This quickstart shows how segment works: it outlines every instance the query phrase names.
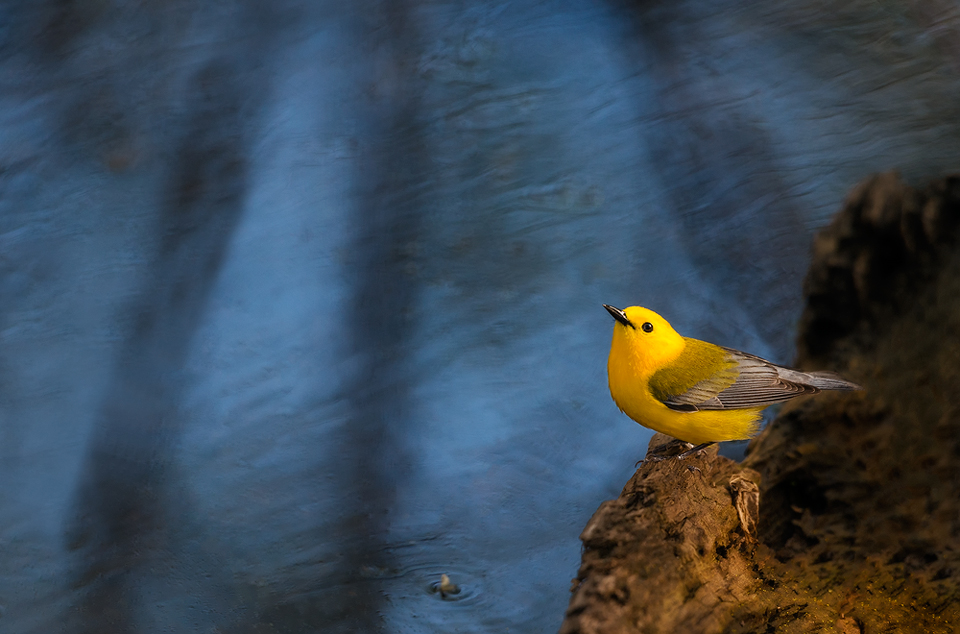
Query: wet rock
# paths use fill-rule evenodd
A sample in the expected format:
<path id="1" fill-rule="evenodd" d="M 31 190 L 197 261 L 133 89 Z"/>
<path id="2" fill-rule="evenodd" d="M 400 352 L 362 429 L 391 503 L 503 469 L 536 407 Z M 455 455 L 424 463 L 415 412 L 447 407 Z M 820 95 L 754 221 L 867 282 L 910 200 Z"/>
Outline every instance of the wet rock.
<path id="1" fill-rule="evenodd" d="M 714 454 L 697 456 L 688 462 L 671 459 L 642 465 L 616 500 L 604 502 L 582 533 L 584 556 L 562 630 L 563 634 L 623 632 L 872 632 L 895 631 L 952 632 L 960 620 L 960 472 L 960 257 L 955 243 L 960 210 L 960 178 L 948 177 L 919 190 L 906 185 L 894 174 L 882 174 L 857 187 L 831 225 L 818 234 L 806 287 L 807 299 L 799 334 L 799 364 L 806 370 L 829 367 L 866 386 L 863 393 L 827 394 L 789 404 L 750 446 L 742 466 Z"/>

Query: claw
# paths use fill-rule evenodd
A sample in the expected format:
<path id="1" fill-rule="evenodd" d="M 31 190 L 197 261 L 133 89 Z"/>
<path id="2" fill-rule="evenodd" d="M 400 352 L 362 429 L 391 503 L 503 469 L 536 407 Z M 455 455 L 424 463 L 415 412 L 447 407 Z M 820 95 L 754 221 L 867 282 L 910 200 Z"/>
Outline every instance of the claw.
<path id="1" fill-rule="evenodd" d="M 668 456 L 649 455 L 645 458 L 635 463 L 635 469 L 649 462 L 656 463 L 664 460 L 668 458 Z"/>

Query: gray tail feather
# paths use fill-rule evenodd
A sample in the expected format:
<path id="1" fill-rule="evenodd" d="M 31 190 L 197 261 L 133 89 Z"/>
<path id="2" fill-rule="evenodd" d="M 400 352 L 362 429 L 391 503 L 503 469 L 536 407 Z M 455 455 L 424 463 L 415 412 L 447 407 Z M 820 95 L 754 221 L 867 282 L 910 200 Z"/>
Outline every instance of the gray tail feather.
<path id="1" fill-rule="evenodd" d="M 820 371 L 805 373 L 808 378 L 807 384 L 822 390 L 835 390 L 848 391 L 863 390 L 862 386 L 844 379 L 832 372 Z"/>

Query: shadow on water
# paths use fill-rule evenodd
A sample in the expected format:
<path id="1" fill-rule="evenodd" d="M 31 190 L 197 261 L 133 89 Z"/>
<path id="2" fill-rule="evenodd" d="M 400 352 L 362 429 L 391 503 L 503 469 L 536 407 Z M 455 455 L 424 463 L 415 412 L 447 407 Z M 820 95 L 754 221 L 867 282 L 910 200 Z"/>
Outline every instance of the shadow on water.
<path id="1" fill-rule="evenodd" d="M 426 160 L 420 109 L 421 87 L 415 64 L 422 48 L 407 2 L 382 3 L 372 2 L 354 6 L 363 25 L 361 46 L 374 61 L 367 66 L 372 84 L 361 118 L 365 131 L 356 165 L 358 186 L 348 273 L 353 296 L 341 309 L 349 343 L 353 378 L 343 389 L 348 412 L 344 425 L 327 440 L 335 448 L 333 462 L 322 469 L 333 475 L 340 505 L 338 519 L 320 522 L 316 536 L 318 543 L 339 543 L 338 565 L 298 593 L 292 595 L 286 587 L 259 601 L 259 625 L 284 634 L 311 631 L 338 633 L 379 631 L 383 626 L 383 579 L 395 577 L 399 564 L 387 540 L 392 515 L 397 512 L 396 493 L 414 466 L 406 442 L 417 433 L 409 402 L 413 378 L 407 356 L 417 293 L 415 245 L 420 229 Z M 242 631 L 260 631 L 256 625 L 244 624 Z"/>
<path id="2" fill-rule="evenodd" d="M 145 557 L 162 546 L 166 532 L 188 512 L 169 491 L 169 469 L 181 429 L 178 408 L 179 383 L 183 362 L 240 215 L 247 184 L 247 163 L 243 132 L 249 112 L 243 108 L 243 88 L 237 61 L 215 60 L 198 72 L 193 82 L 186 124 L 173 158 L 168 197 L 158 222 L 159 248 L 135 318 L 135 325 L 121 352 L 90 443 L 84 472 L 75 496 L 75 517 L 68 529 L 67 541 L 77 560 L 74 584 L 80 591 L 66 621 L 75 623 L 71 631 L 90 633 L 137 631 L 138 569 Z"/>
<path id="3" fill-rule="evenodd" d="M 359 365 L 348 399 L 352 413 L 344 430 L 349 459 L 342 472 L 348 475 L 348 503 L 355 506 L 354 521 L 345 523 L 340 538 L 347 543 L 346 572 L 350 585 L 358 590 L 344 604 L 344 616 L 332 630 L 330 621 L 315 624 L 336 632 L 375 631 L 381 625 L 383 592 L 376 578 L 398 566 L 386 545 L 391 515 L 396 512 L 396 495 L 413 465 L 404 441 L 417 433 L 410 405 L 412 378 L 406 354 L 417 296 L 415 244 L 420 230 L 422 207 L 421 191 L 426 177 L 426 159 L 420 116 L 421 88 L 415 65 L 422 49 L 408 2 L 393 2 L 376 8 L 381 28 L 371 28 L 375 58 L 384 63 L 379 81 L 387 83 L 370 108 L 372 140 L 360 153 L 358 165 L 365 176 L 357 212 L 354 297 L 346 308 L 350 340 Z"/>

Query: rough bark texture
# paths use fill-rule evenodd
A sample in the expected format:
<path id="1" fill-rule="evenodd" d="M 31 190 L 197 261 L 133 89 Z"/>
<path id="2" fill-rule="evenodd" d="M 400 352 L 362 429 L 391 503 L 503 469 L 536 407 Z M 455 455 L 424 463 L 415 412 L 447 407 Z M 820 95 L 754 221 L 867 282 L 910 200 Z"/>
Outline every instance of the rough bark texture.
<path id="1" fill-rule="evenodd" d="M 805 288 L 807 300 L 799 332 L 799 366 L 805 369 L 833 368 L 866 388 L 855 394 L 827 393 L 788 405 L 752 444 L 743 465 L 706 453 L 683 462 L 670 460 L 642 465 L 616 500 L 604 502 L 583 531 L 584 556 L 561 633 L 572 633 L 953 632 L 960 628 L 960 334 L 960 255 L 955 243 L 960 217 L 960 177 L 946 178 L 920 191 L 906 185 L 893 173 L 880 175 L 857 187 L 833 222 L 817 236 Z M 755 483 L 759 483 L 759 513 L 756 509 Z"/>

